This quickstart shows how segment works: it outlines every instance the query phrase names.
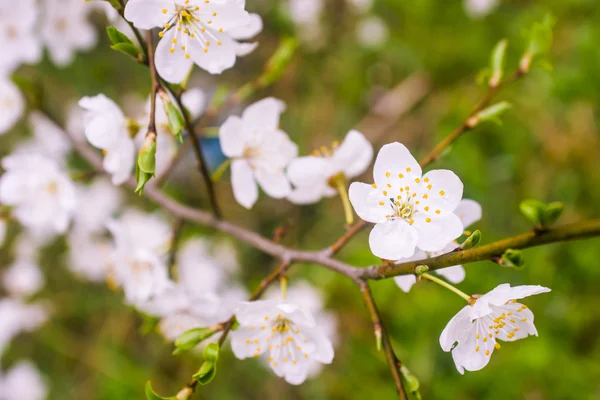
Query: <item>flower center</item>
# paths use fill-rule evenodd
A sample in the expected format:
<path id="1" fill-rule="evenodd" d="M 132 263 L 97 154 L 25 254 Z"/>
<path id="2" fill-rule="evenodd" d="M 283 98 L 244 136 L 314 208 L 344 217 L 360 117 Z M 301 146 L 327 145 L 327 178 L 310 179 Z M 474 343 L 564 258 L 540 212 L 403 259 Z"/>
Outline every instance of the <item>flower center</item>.
<path id="1" fill-rule="evenodd" d="M 169 29 L 177 29 L 171 43 L 170 53 L 176 53 L 178 46 L 184 53 L 186 58 L 190 58 L 189 47 L 190 40 L 196 40 L 201 46 L 204 53 L 208 53 L 212 42 L 219 46 L 223 43 L 217 38 L 216 33 L 222 33 L 224 29 L 214 26 L 212 18 L 217 17 L 217 12 L 213 11 L 203 11 L 204 6 L 194 5 L 190 5 L 190 0 L 185 0 L 183 5 L 176 3 L 174 12 L 168 22 L 164 25 L 164 29 L 158 34 L 162 38 Z M 162 11 L 165 15 L 169 12 L 165 7 Z M 209 0 L 204 2 L 208 4 Z"/>

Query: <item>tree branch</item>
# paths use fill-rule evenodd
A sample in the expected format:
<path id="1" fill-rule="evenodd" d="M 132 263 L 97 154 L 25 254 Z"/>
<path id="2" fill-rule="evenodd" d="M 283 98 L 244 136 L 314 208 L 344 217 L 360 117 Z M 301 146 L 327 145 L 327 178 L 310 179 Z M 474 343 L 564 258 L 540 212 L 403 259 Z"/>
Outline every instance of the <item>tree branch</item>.
<path id="1" fill-rule="evenodd" d="M 371 291 L 367 283 L 363 281 L 360 285 L 360 289 L 366 306 L 370 314 L 374 327 L 376 339 L 381 341 L 386 358 L 400 399 L 406 400 L 407 396 L 404 388 L 400 369 L 402 365 L 395 353 L 383 324 L 382 320 Z"/>

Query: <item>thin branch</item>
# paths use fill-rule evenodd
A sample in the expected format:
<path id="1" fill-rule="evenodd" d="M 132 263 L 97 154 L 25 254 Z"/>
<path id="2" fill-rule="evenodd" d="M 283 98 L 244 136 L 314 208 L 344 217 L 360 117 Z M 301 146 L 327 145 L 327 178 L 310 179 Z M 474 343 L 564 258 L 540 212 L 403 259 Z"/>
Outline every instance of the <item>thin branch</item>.
<path id="1" fill-rule="evenodd" d="M 375 334 L 378 340 L 380 340 L 393 378 L 400 399 L 406 400 L 407 396 L 404 388 L 400 370 L 402 364 L 396 355 L 394 351 L 382 321 L 381 316 L 377 307 L 371 291 L 367 283 L 364 282 L 359 286 L 366 306 L 370 314 L 374 326 Z"/>
<path id="2" fill-rule="evenodd" d="M 600 235 L 600 218 L 556 227 L 542 232 L 529 232 L 471 249 L 449 253 L 432 258 L 402 263 L 394 265 L 374 266 L 363 269 L 361 277 L 365 279 L 384 279 L 399 275 L 411 274 L 418 265 L 427 265 L 430 271 L 451 266 L 486 260 L 491 260 L 502 255 L 507 249 L 524 249 L 546 244 L 594 237 Z"/>
<path id="3" fill-rule="evenodd" d="M 176 262 L 176 258 L 180 243 L 181 235 L 183 228 L 185 222 L 180 219 L 178 219 L 174 222 L 172 230 L 171 247 L 168 258 L 167 267 L 171 272 Z"/>
<path id="4" fill-rule="evenodd" d="M 156 99 L 158 90 L 160 86 L 158 79 L 158 75 L 156 69 L 154 57 L 154 52 L 152 35 L 152 31 L 148 29 L 147 34 L 147 52 L 151 78 L 151 84 L 150 109 L 148 128 L 147 136 L 152 133 L 157 134 L 156 123 Z"/>

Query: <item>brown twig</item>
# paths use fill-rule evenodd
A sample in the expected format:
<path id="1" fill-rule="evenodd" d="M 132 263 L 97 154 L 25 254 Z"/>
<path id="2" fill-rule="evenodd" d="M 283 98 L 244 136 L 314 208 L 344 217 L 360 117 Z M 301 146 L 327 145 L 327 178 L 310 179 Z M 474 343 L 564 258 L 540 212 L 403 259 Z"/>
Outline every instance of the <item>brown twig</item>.
<path id="1" fill-rule="evenodd" d="M 151 79 L 151 83 L 150 110 L 147 136 L 152 133 L 157 134 L 156 123 L 156 100 L 158 89 L 160 88 L 159 79 L 156 69 L 154 57 L 154 51 L 153 44 L 152 31 L 148 29 L 147 34 L 147 52 L 150 71 Z"/>
<path id="2" fill-rule="evenodd" d="M 382 320 L 371 291 L 367 283 L 362 281 L 360 288 L 364 301 L 372 320 L 377 340 L 381 340 L 384 352 L 400 399 L 406 400 L 407 396 L 404 387 L 400 370 L 402 365 L 395 353 L 383 324 Z"/>

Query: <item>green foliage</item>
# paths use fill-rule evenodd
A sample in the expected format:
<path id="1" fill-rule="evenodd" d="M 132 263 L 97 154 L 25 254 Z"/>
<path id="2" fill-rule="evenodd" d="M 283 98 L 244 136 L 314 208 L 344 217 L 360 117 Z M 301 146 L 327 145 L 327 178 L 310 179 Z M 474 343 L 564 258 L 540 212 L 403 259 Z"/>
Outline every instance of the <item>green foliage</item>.
<path id="1" fill-rule="evenodd" d="M 525 261 L 521 251 L 512 249 L 507 249 L 501 257 L 500 263 L 502 266 L 515 268 L 516 269 L 520 269 L 525 266 Z"/>
<path id="2" fill-rule="evenodd" d="M 207 339 L 212 336 L 216 332 L 216 328 L 196 328 L 187 331 L 178 337 L 175 342 L 175 346 L 177 347 L 177 350 L 183 350 L 183 351 L 191 349 L 195 347 L 203 341 Z"/>
<path id="3" fill-rule="evenodd" d="M 465 250 L 478 246 L 481 240 L 482 236 L 481 232 L 479 230 L 475 230 L 461 245 L 460 248 L 461 250 Z"/>
<path id="4" fill-rule="evenodd" d="M 554 202 L 547 204 L 535 199 L 527 199 L 520 203 L 520 209 L 523 215 L 532 222 L 539 229 L 544 229 L 549 227 L 555 223 L 562 214 L 564 210 L 564 204 L 560 202 Z"/>
<path id="5" fill-rule="evenodd" d="M 146 137 L 145 141 L 138 154 L 136 165 L 136 177 L 137 185 L 135 192 L 141 195 L 146 184 L 151 178 L 155 176 L 156 162 L 156 133 L 149 133 Z"/>
<path id="6" fill-rule="evenodd" d="M 177 400 L 176 397 L 162 397 L 156 394 L 153 389 L 150 381 L 149 380 L 146 384 L 145 388 L 145 392 L 147 400 Z"/>
<path id="7" fill-rule="evenodd" d="M 216 366 L 219 355 L 220 348 L 218 343 L 210 343 L 204 348 L 203 355 L 205 360 L 198 371 L 193 376 L 194 379 L 198 381 L 202 385 L 206 385 L 212 381 L 216 375 L 217 370 Z"/>

